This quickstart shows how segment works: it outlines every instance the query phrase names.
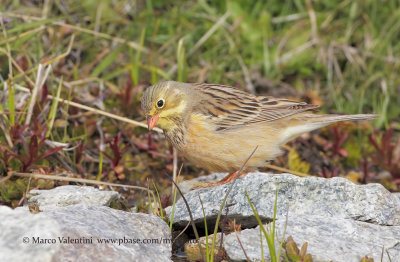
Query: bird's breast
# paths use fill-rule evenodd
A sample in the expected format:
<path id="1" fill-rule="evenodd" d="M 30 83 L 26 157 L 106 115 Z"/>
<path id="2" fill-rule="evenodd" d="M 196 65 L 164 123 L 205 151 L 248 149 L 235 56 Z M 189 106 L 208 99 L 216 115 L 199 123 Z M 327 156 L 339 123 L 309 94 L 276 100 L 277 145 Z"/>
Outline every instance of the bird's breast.
<path id="1" fill-rule="evenodd" d="M 174 128 L 174 129 L 166 131 L 167 130 L 164 130 L 164 134 L 166 137 L 169 143 L 175 147 L 176 149 L 181 150 L 182 146 L 183 147 L 185 139 L 183 133 L 185 132 L 180 128 Z"/>
<path id="2" fill-rule="evenodd" d="M 178 149 L 188 160 L 202 167 L 212 171 L 228 171 L 227 166 L 227 158 L 232 158 L 231 153 L 223 153 L 228 149 L 229 151 L 229 146 L 225 145 L 223 137 L 219 132 L 215 132 L 215 128 L 212 124 L 209 119 L 201 115 L 192 114 L 183 134 L 183 142 Z"/>

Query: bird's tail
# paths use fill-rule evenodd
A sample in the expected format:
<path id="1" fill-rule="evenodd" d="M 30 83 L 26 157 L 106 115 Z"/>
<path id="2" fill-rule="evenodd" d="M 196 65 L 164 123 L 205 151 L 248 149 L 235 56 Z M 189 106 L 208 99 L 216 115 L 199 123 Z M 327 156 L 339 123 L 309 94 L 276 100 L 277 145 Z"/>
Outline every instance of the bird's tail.
<path id="1" fill-rule="evenodd" d="M 343 115 L 334 114 L 322 115 L 311 114 L 307 116 L 308 120 L 308 122 L 318 124 L 316 125 L 321 124 L 321 127 L 334 123 L 338 122 L 347 121 L 351 121 L 364 120 L 373 119 L 378 117 L 378 115 L 372 114 L 363 114 Z"/>
<path id="2" fill-rule="evenodd" d="M 286 128 L 282 133 L 281 141 L 285 143 L 294 138 L 304 133 L 312 131 L 320 128 L 337 122 L 348 121 L 352 121 L 373 119 L 378 117 L 378 115 L 372 114 L 362 114 L 346 115 L 342 115 L 330 114 L 326 115 L 306 114 L 304 118 L 298 119 L 295 124 Z"/>

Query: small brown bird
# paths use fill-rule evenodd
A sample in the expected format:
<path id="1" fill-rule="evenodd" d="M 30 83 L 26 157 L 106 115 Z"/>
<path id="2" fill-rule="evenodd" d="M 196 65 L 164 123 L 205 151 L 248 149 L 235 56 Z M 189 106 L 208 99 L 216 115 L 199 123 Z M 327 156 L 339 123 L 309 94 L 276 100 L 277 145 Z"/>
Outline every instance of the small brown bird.
<path id="1" fill-rule="evenodd" d="M 271 97 L 255 96 L 232 87 L 215 84 L 195 84 L 167 81 L 151 86 L 144 91 L 141 102 L 143 110 L 147 117 L 149 131 L 157 125 L 163 130 L 168 141 L 190 161 L 210 171 L 221 172 L 227 172 L 231 174 L 223 179 L 223 183 L 231 181 L 235 176 L 235 171 L 238 171 L 253 150 L 258 146 L 257 150 L 247 163 L 245 171 L 251 171 L 263 166 L 267 161 L 279 156 L 282 152 L 280 146 L 292 139 L 302 134 L 336 122 L 351 120 L 375 119 L 376 115 L 368 114 L 346 115 L 319 115 L 311 113 L 320 106 L 286 99 L 279 99 Z"/>

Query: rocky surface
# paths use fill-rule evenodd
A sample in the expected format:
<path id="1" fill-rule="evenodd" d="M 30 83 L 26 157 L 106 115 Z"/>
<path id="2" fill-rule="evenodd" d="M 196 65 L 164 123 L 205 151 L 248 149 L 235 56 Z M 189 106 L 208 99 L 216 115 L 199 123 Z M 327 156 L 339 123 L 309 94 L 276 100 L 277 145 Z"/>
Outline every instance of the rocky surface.
<path id="1" fill-rule="evenodd" d="M 170 230 L 167 224 L 157 216 L 138 213 L 132 213 L 114 209 L 104 206 L 115 198 L 115 194 L 110 192 L 76 187 L 49 189 L 57 194 L 35 191 L 29 203 L 37 203 L 43 211 L 36 214 L 30 213 L 27 206 L 14 209 L 4 206 L 0 206 L 0 261 L 99 261 L 99 255 L 102 261 L 171 261 L 171 237 Z M 75 188 L 77 197 L 72 196 Z M 69 203 L 78 203 L 83 203 L 65 206 Z M 66 194 L 58 194 L 61 192 L 69 192 Z"/>
<path id="2" fill-rule="evenodd" d="M 328 217 L 347 218 L 382 225 L 400 225 L 400 199 L 379 184 L 357 185 L 344 178 L 337 177 L 329 179 L 314 177 L 301 178 L 290 174 L 281 174 L 277 175 L 262 173 L 251 173 L 241 179 L 236 180 L 235 184 L 227 200 L 229 207 L 229 216 L 244 227 L 253 227 L 257 225 L 253 212 L 246 197 L 247 193 L 260 216 L 267 222 L 273 219 L 273 208 L 275 200 L 275 193 L 278 189 L 277 212 L 277 217 L 303 216 L 317 214 Z M 211 221 L 216 218 L 223 199 L 230 185 L 230 183 L 221 186 L 191 191 L 184 196 L 188 202 L 195 221 L 200 227 L 203 223 L 203 211 L 198 197 L 202 200 L 206 217 Z M 174 222 L 176 226 L 185 226 L 190 219 L 184 202 L 181 198 L 175 205 Z M 169 216 L 173 210 L 169 206 L 166 211 Z"/>
<path id="3" fill-rule="evenodd" d="M 400 226 L 383 226 L 349 219 L 331 218 L 315 215 L 316 216 L 292 217 L 287 220 L 285 239 L 291 235 L 299 248 L 306 242 L 308 243 L 307 253 L 311 254 L 314 261 L 322 261 L 326 262 L 333 261 L 350 261 L 359 262 L 364 255 L 372 258 L 376 261 L 380 261 L 382 250 L 384 250 L 383 261 L 389 262 L 389 256 L 394 261 L 399 261 L 400 255 Z M 259 227 L 252 229 L 248 229 L 238 232 L 239 238 L 248 257 L 252 260 L 260 260 L 261 249 L 260 244 L 260 232 Z M 224 247 L 230 260 L 235 261 L 245 261 L 246 258 L 234 233 L 225 236 Z M 277 239 L 283 240 L 286 220 L 280 219 L 276 221 L 277 235 Z M 269 259 L 269 251 L 264 237 L 263 242 L 263 248 L 266 260 Z M 276 251 L 280 247 L 276 243 Z"/>
<path id="4" fill-rule="evenodd" d="M 241 224 L 243 228 L 251 228 L 258 225 L 247 199 L 246 193 L 264 222 L 271 221 L 273 217 L 275 195 L 277 189 L 277 228 L 278 236 L 282 237 L 285 224 L 287 224 L 286 238 L 291 235 L 300 249 L 304 242 L 308 242 L 308 251 L 313 257 L 314 261 L 358 261 L 365 256 L 372 257 L 379 261 L 384 246 L 384 261 L 400 258 L 400 199 L 398 194 L 392 194 L 379 184 L 357 185 L 341 177 L 328 179 L 313 177 L 301 178 L 288 174 L 277 175 L 258 173 L 254 173 L 237 180 L 227 200 L 230 219 L 235 219 L 237 224 Z M 195 190 L 190 192 L 185 195 L 191 209 L 195 221 L 200 228 L 204 226 L 204 218 L 199 196 L 203 203 L 208 225 L 213 225 L 223 199 L 230 185 L 226 184 L 218 187 Z M 239 233 L 239 237 L 250 259 L 256 261 L 261 260 L 259 229 L 246 229 Z M 242 261 L 246 259 L 234 234 L 230 234 L 224 239 L 224 244 L 228 257 L 234 261 Z M 174 226 L 181 227 L 186 225 L 189 219 L 187 210 L 181 199 L 175 205 Z M 269 253 L 264 239 L 264 255 Z M 167 215 L 171 214 L 172 208 L 167 208 Z"/>
<path id="5" fill-rule="evenodd" d="M 49 190 L 32 190 L 27 194 L 28 204 L 30 205 L 34 204 L 38 205 L 41 210 L 50 209 L 55 207 L 66 206 L 77 204 L 89 205 L 96 206 L 109 206 L 111 202 L 119 198 L 119 193 L 114 191 L 106 191 L 97 189 L 93 187 L 87 186 L 79 186 L 65 185 L 67 186 L 62 186 Z"/>
<path id="6" fill-rule="evenodd" d="M 33 240 L 28 238 L 31 236 L 39 237 L 41 239 L 52 239 L 62 235 L 59 234 L 59 224 L 53 219 L 42 214 L 33 215 L 25 208 L 18 208 L 14 210 L 5 206 L 0 206 L 0 257 L 6 261 L 50 261 L 60 247 L 60 243 L 48 244 L 28 244 Z"/>

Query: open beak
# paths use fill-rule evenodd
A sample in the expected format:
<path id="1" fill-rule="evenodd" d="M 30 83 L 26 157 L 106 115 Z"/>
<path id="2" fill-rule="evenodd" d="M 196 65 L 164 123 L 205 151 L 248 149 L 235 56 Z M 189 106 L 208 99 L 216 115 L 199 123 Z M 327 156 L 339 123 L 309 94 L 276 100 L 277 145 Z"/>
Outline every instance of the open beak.
<path id="1" fill-rule="evenodd" d="M 156 125 L 158 121 L 159 117 L 158 115 L 155 115 L 151 116 L 147 116 L 148 130 L 152 130 Z"/>

